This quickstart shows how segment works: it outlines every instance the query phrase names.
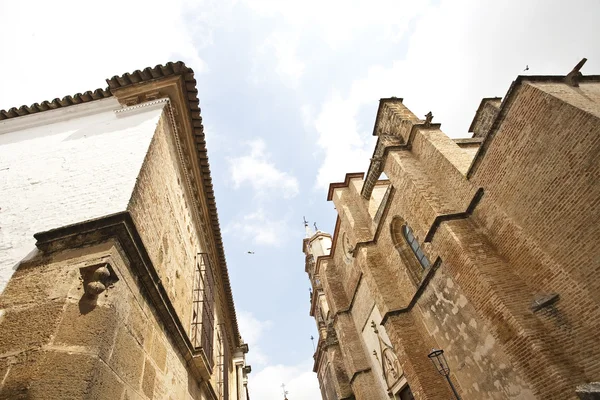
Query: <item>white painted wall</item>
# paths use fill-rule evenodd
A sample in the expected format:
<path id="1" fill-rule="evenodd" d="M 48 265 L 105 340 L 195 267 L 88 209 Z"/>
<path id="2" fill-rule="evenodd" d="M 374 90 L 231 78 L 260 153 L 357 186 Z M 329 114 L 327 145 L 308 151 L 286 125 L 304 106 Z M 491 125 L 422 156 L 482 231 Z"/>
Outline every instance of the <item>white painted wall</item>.
<path id="1" fill-rule="evenodd" d="M 79 105 L 17 118 L 0 122 L 0 292 L 3 290 L 20 261 L 35 249 L 34 233 L 43 231 L 125 210 L 143 161 L 162 111 L 162 104 L 137 109 L 132 112 L 115 114 L 114 110 L 121 108 L 116 99 L 110 98 Z"/>

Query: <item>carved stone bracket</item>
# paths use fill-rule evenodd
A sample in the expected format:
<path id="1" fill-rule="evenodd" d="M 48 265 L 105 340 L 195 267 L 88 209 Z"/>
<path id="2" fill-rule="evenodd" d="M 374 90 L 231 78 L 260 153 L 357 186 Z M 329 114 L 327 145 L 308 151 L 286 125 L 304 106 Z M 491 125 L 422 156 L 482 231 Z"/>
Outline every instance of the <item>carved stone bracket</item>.
<path id="1" fill-rule="evenodd" d="M 119 280 L 109 263 L 102 263 L 94 265 L 80 268 L 80 272 L 83 283 L 85 294 L 90 300 L 96 300 L 98 296 Z"/>

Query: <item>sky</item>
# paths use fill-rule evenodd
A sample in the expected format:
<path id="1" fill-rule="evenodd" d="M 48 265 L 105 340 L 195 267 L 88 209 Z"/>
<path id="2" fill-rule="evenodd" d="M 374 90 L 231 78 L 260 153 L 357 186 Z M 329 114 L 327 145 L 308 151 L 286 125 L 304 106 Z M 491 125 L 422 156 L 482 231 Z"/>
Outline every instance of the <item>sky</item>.
<path id="1" fill-rule="evenodd" d="M 71 1 L 0 1 L 0 110 L 106 86 L 104 78 L 180 59 L 195 71 L 226 254 L 241 333 L 251 350 L 247 358 L 252 367 L 249 386 L 252 398 L 267 400 L 282 399 L 281 383 L 285 383 L 289 400 L 311 400 L 321 398 L 313 368 L 311 336 L 317 337 L 316 325 L 309 315 L 309 286 L 302 253 L 303 215 L 322 230 L 332 232 L 336 216 L 332 203 L 325 201 L 328 184 L 344 180 L 345 173 L 366 171 L 374 144 L 372 131 L 379 98 L 397 96 L 421 119 L 429 110 L 449 137 L 469 137 L 468 128 L 482 97 L 503 96 L 518 74 L 566 75 L 583 56 L 588 58 L 583 74 L 600 74 L 600 1 L 522 0 L 518 1 L 414 0 L 301 0 L 172 0 L 168 2 L 108 0 L 93 2 Z"/>

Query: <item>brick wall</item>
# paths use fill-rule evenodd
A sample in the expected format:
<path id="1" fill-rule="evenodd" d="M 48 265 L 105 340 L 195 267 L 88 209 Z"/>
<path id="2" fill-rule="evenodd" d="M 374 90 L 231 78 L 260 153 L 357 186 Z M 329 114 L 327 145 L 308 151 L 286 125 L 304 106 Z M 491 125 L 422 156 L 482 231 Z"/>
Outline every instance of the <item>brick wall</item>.
<path id="1" fill-rule="evenodd" d="M 375 132 L 409 139 L 408 133 L 413 132 L 412 147 L 389 152 L 383 170 L 396 191 L 379 231 L 364 229 L 373 213 L 373 204 L 355 197 L 362 183 L 355 178 L 348 187 L 336 186 L 332 196 L 341 221 L 332 264 L 327 289 L 343 293 L 343 298 L 353 299 L 351 315 L 356 329 L 364 324 L 364 313 L 373 303 L 382 313 L 397 310 L 383 322 L 417 400 L 448 397 L 448 390 L 426 356 L 431 347 L 444 348 L 457 387 L 463 398 L 524 399 L 574 399 L 577 384 L 599 379 L 598 327 L 600 319 L 600 252 L 600 162 L 600 84 L 584 82 L 576 89 L 561 82 L 522 82 L 513 89 L 494 126 L 497 104 L 484 104 L 478 125 L 488 136 L 471 167 L 472 154 L 447 137 L 437 127 L 413 126 L 419 122 L 399 101 L 381 104 Z M 390 229 L 395 217 L 409 224 L 430 262 L 440 257 L 439 269 L 429 275 L 429 282 L 414 280 L 399 253 Z M 349 264 L 343 257 L 342 234 L 363 245 Z M 560 300 L 539 312 L 531 308 L 535 300 L 556 292 Z M 423 241 L 438 217 L 456 213 L 454 219 L 441 222 L 428 244 Z M 480 187 L 485 193 L 471 216 L 464 213 Z M 357 272 L 361 278 L 358 288 L 353 283 Z"/>

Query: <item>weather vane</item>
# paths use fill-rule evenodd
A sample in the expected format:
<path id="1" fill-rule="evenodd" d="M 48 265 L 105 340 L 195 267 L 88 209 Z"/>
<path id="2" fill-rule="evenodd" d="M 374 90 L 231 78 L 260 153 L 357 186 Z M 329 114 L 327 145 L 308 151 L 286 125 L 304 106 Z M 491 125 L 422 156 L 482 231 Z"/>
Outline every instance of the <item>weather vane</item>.
<path id="1" fill-rule="evenodd" d="M 316 350 L 314 342 L 314 338 L 311 334 L 310 338 L 313 346 L 313 351 L 317 351 Z"/>
<path id="2" fill-rule="evenodd" d="M 288 400 L 287 399 L 288 390 L 287 392 L 285 389 L 285 385 L 283 382 L 282 385 L 281 385 L 284 397 L 284 399 Z"/>
<path id="3" fill-rule="evenodd" d="M 314 224 L 315 231 L 318 231 L 317 225 L 315 221 Z"/>
<path id="4" fill-rule="evenodd" d="M 304 225 L 307 226 L 308 226 L 308 222 L 305 217 L 304 215 L 303 217 Z"/>

